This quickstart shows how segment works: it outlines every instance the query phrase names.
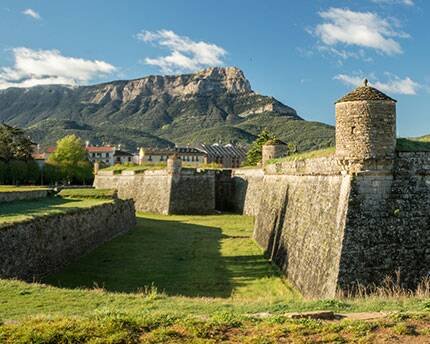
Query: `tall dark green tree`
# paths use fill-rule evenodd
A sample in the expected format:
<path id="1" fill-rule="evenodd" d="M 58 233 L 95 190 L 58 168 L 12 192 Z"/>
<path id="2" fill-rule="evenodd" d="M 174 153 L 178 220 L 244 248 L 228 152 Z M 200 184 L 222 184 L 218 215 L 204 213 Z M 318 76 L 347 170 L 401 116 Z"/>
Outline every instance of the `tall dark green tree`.
<path id="1" fill-rule="evenodd" d="M 25 161 L 31 160 L 33 142 L 27 137 L 22 129 L 10 126 L 6 124 L 2 123 L 0 126 L 0 160 L 7 162 L 12 160 Z"/>
<path id="2" fill-rule="evenodd" d="M 8 183 L 17 184 L 34 183 L 38 182 L 37 177 L 40 169 L 32 158 L 33 144 L 29 137 L 27 137 L 23 130 L 3 123 L 0 126 L 0 160 L 1 164 L 0 169 L 0 183 Z"/>
<path id="3" fill-rule="evenodd" d="M 12 160 L 7 163 L 8 167 L 8 178 L 11 183 L 15 185 L 17 185 L 25 183 L 27 178 L 27 165 L 25 161 L 21 160 Z"/>
<path id="4" fill-rule="evenodd" d="M 277 137 L 266 129 L 264 129 L 258 136 L 256 140 L 252 143 L 246 157 L 245 164 L 246 165 L 250 166 L 254 166 L 258 164 L 262 159 L 262 146 L 268 142 L 269 141 L 276 141 Z"/>

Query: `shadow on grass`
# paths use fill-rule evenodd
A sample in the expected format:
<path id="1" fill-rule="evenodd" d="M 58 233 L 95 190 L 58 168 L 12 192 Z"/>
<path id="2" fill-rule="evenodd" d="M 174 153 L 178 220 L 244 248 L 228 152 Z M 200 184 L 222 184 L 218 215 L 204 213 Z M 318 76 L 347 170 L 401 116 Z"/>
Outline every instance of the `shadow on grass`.
<path id="1" fill-rule="evenodd" d="M 100 247 L 88 255 L 82 258 L 59 273 L 46 278 L 45 282 L 61 287 L 73 288 L 80 287 L 92 288 L 99 286 L 109 291 L 122 292 L 134 292 L 149 286 L 153 286 L 169 295 L 228 297 L 231 293 L 231 284 L 223 261 L 220 255 L 220 241 L 222 237 L 222 231 L 218 228 L 209 227 L 172 221 L 139 218 L 136 228 L 130 232 Z"/>
<path id="2" fill-rule="evenodd" d="M 80 287 L 89 288 L 100 287 L 112 292 L 137 292 L 148 286 L 154 286 L 159 291 L 171 296 L 208 297 L 230 297 L 234 288 L 245 284 L 254 279 L 273 276 L 273 271 L 267 261 L 261 256 L 246 255 L 222 257 L 221 252 L 221 240 L 225 238 L 220 228 L 199 225 L 167 220 L 140 218 L 135 229 L 123 236 L 119 237 L 104 245 L 67 267 L 59 273 L 47 277 L 43 282 L 63 288 L 76 288 Z"/>

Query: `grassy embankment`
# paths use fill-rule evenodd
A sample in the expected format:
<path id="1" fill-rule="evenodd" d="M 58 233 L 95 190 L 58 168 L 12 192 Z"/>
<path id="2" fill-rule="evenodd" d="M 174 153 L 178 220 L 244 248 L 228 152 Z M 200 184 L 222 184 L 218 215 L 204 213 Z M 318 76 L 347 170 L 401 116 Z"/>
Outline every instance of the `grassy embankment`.
<path id="1" fill-rule="evenodd" d="M 403 152 L 430 152 L 430 136 L 425 136 L 427 137 L 413 138 L 414 139 L 401 138 L 397 139 L 397 150 Z"/>
<path id="2" fill-rule="evenodd" d="M 165 163 L 146 163 L 141 165 L 135 164 L 118 164 L 101 169 L 101 171 L 112 171 L 119 174 L 123 171 L 133 171 L 136 173 L 140 173 L 149 170 L 158 170 L 165 169 L 168 165 Z M 205 164 L 206 163 L 195 164 L 187 162 L 183 162 L 182 165 L 183 168 L 190 168 L 209 169 L 213 169 L 218 170 L 223 168 L 220 165 L 215 163 Z"/>
<path id="3" fill-rule="evenodd" d="M 120 173 L 125 170 L 129 171 L 142 172 L 148 170 L 156 170 L 165 169 L 167 165 L 166 163 L 147 163 L 142 165 L 134 164 L 117 164 L 101 169 L 101 171 L 112 171 L 115 173 Z"/>
<path id="4" fill-rule="evenodd" d="M 397 139 L 397 145 L 396 149 L 400 152 L 430 152 L 430 135 L 425 137 L 417 138 L 406 139 L 408 138 L 401 138 Z M 309 159 L 327 157 L 334 155 L 336 150 L 335 147 L 330 147 L 322 149 L 303 152 L 297 153 L 292 154 L 286 157 L 278 159 L 273 159 L 269 161 L 270 164 L 283 162 L 294 161 L 301 161 Z"/>
<path id="5" fill-rule="evenodd" d="M 318 158 L 327 157 L 331 156 L 335 154 L 335 147 L 328 147 L 330 148 L 325 148 L 323 149 L 304 152 L 292 154 L 280 159 L 273 159 L 268 162 L 270 163 L 274 163 L 292 161 L 302 161 L 304 160 Z"/>
<path id="6" fill-rule="evenodd" d="M 21 201 L 17 201 L 4 203 L 0 203 L 0 227 L 10 223 L 29 220 L 38 217 L 77 211 L 78 209 L 87 208 L 110 201 L 112 200 L 91 198 L 81 198 L 83 199 L 75 198 L 48 197 L 40 199 Z"/>
<path id="7" fill-rule="evenodd" d="M 304 300 L 280 275 L 277 269 L 265 260 L 261 251 L 250 237 L 252 229 L 252 218 L 235 215 L 199 216 L 168 216 L 139 214 L 137 227 L 129 233 L 102 246 L 58 273 L 47 277 L 43 284 L 30 284 L 18 281 L 0 280 L 0 335 L 0 341 L 14 343 L 27 342 L 70 343 L 74 342 L 113 343 L 157 342 L 176 343 L 232 342 L 275 343 L 284 341 L 303 342 L 342 342 L 364 338 L 368 342 L 376 338 L 406 338 L 410 341 L 430 339 L 429 320 L 430 300 L 424 296 L 406 297 L 370 297 L 358 299 L 324 300 Z M 308 320 L 292 320 L 285 316 L 286 312 L 323 309 L 341 312 L 374 311 L 402 311 L 387 318 L 373 321 L 353 320 L 328 321 Z"/>
<path id="8" fill-rule="evenodd" d="M 48 190 L 48 188 L 47 187 L 39 186 L 24 186 L 6 185 L 0 185 L 0 191 L 1 193 L 6 192 L 22 192 L 31 191 L 44 190 Z"/>

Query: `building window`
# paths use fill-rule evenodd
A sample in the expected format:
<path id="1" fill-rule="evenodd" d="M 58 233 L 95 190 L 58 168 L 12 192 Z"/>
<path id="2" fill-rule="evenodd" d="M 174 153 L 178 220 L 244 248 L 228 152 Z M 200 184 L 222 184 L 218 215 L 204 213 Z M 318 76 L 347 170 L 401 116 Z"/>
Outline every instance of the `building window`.
<path id="1" fill-rule="evenodd" d="M 106 157 L 109 157 L 109 153 L 106 153 Z"/>
<path id="2" fill-rule="evenodd" d="M 164 158 L 162 154 L 160 157 L 160 161 L 164 161 Z"/>
<path id="3" fill-rule="evenodd" d="M 131 162 L 131 157 L 128 157 L 128 162 Z"/>
<path id="4" fill-rule="evenodd" d="M 102 155 L 99 153 L 97 153 L 97 157 L 100 157 Z"/>
<path id="5" fill-rule="evenodd" d="M 198 162 L 199 161 L 199 157 L 197 155 L 196 157 L 196 161 Z"/>
<path id="6" fill-rule="evenodd" d="M 92 153 L 92 157 L 95 157 L 97 155 L 94 153 Z"/>
<path id="7" fill-rule="evenodd" d="M 152 161 L 152 156 L 150 154 L 148 157 L 148 161 Z"/>
<path id="8" fill-rule="evenodd" d="M 107 163 L 109 163 L 109 160 L 104 161 Z"/>

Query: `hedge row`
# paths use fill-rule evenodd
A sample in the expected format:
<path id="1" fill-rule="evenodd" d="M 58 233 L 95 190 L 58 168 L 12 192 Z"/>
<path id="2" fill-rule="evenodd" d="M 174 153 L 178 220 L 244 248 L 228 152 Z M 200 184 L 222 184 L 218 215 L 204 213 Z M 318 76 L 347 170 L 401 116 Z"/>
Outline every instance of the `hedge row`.
<path id="1" fill-rule="evenodd" d="M 13 160 L 6 162 L 0 160 L 0 184 L 7 185 L 47 185 L 64 184 L 66 181 L 72 184 L 92 184 L 93 178 L 91 171 L 88 173 L 83 173 L 79 171 L 74 176 L 66 178 L 66 171 L 58 166 L 46 163 L 43 167 L 39 166 L 36 161 L 32 160 L 25 161 L 21 160 Z"/>

